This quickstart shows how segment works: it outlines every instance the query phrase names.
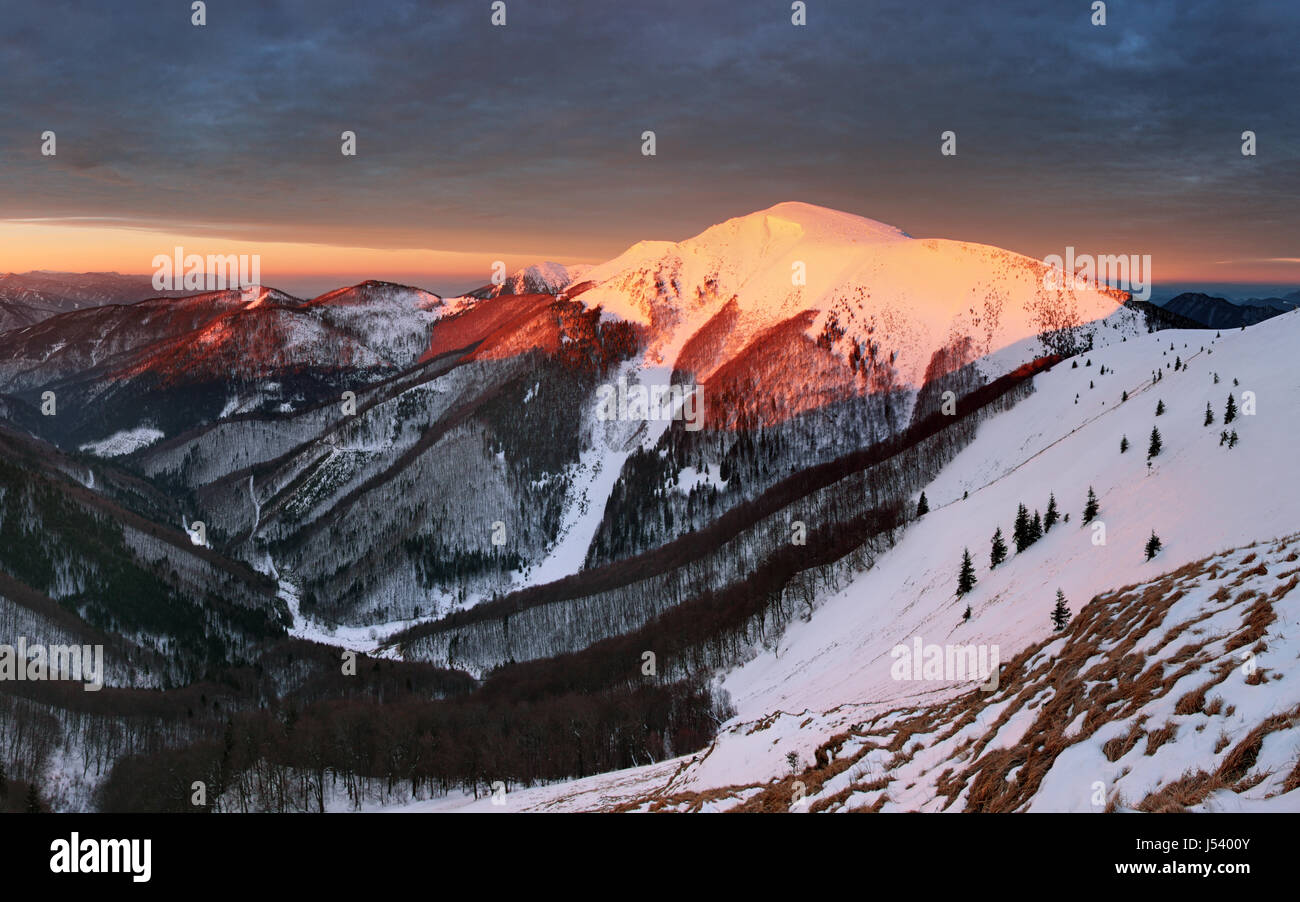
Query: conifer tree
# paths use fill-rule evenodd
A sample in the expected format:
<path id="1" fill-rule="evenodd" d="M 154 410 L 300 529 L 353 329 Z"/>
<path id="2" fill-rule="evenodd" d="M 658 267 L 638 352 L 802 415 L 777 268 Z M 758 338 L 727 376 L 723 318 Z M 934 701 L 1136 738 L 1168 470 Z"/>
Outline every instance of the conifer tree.
<path id="1" fill-rule="evenodd" d="M 1070 619 L 1071 613 L 1067 605 L 1066 599 L 1062 590 L 1058 588 L 1055 605 L 1051 617 L 1054 628 L 1058 631 L 1064 630 Z"/>
<path id="2" fill-rule="evenodd" d="M 1158 553 L 1162 546 L 1161 541 L 1153 530 L 1145 546 L 1146 560 L 1150 560 Z"/>
<path id="3" fill-rule="evenodd" d="M 1039 540 L 1043 534 L 1043 528 L 1042 519 L 1039 512 L 1036 510 L 1030 525 L 1029 535 L 1031 544 Z"/>
<path id="4" fill-rule="evenodd" d="M 1083 523 L 1086 524 L 1095 519 L 1099 511 L 1099 505 L 1098 500 L 1091 485 L 1088 490 L 1086 502 L 1083 514 Z"/>
<path id="5" fill-rule="evenodd" d="M 1023 503 L 1019 505 L 1013 528 L 1013 540 L 1017 553 L 1022 552 L 1030 543 L 1029 539 L 1030 523 L 1028 512 Z"/>
<path id="6" fill-rule="evenodd" d="M 1043 520 L 1043 527 L 1045 532 L 1050 530 L 1053 525 L 1059 520 L 1059 510 L 1053 493 L 1049 493 L 1049 502 L 1046 513 Z"/>
<path id="7" fill-rule="evenodd" d="M 1157 428 L 1153 426 L 1148 451 L 1148 459 L 1158 456 L 1162 448 L 1162 442 L 1160 434 Z"/>
<path id="8" fill-rule="evenodd" d="M 1155 413 L 1156 416 L 1160 416 L 1164 414 L 1165 410 L 1165 406 L 1162 399 L 1158 401 Z"/>
<path id="9" fill-rule="evenodd" d="M 1210 402 L 1207 401 L 1205 417 L 1203 425 L 1206 426 L 1212 425 L 1215 421 L 1214 416 Z"/>
<path id="10" fill-rule="evenodd" d="M 1228 440 L 1228 447 L 1233 449 L 1238 442 L 1238 437 L 1237 433 L 1234 429 L 1230 434 Z"/>
<path id="11" fill-rule="evenodd" d="M 999 564 L 1005 560 L 1007 555 L 1007 548 L 999 526 L 998 526 L 991 540 L 990 563 L 990 569 L 994 569 Z"/>
<path id="12" fill-rule="evenodd" d="M 922 491 L 917 505 L 916 516 L 918 519 L 929 512 L 929 505 L 924 491 Z"/>
<path id="13" fill-rule="evenodd" d="M 1128 395 L 1126 390 L 1122 392 L 1121 402 L 1126 402 L 1128 399 Z"/>
<path id="14" fill-rule="evenodd" d="M 974 586 L 977 581 L 972 560 L 968 549 L 964 549 L 962 562 L 958 581 L 957 594 L 959 597 L 968 593 Z"/>
<path id="15" fill-rule="evenodd" d="M 1230 392 L 1228 398 L 1224 418 L 1224 426 L 1231 423 L 1236 419 L 1237 411 L 1235 400 Z"/>
<path id="16" fill-rule="evenodd" d="M 1121 453 L 1125 453 L 1129 447 L 1129 442 L 1126 435 L 1121 438 L 1120 449 Z"/>

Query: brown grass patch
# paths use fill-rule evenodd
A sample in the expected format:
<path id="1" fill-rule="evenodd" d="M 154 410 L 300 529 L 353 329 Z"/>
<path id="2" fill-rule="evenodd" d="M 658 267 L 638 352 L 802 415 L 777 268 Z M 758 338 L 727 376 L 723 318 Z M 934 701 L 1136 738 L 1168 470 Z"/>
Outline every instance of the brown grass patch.
<path id="1" fill-rule="evenodd" d="M 1168 720 L 1160 729 L 1151 732 L 1147 734 L 1147 741 L 1145 753 L 1148 756 L 1153 755 L 1158 748 L 1175 737 L 1177 730 L 1176 724 Z"/>
<path id="2" fill-rule="evenodd" d="M 1272 599 L 1278 599 L 1286 595 L 1296 588 L 1300 581 L 1300 577 L 1294 576 L 1286 583 L 1279 585 L 1272 590 L 1269 597 Z"/>
<path id="3" fill-rule="evenodd" d="M 1137 719 L 1132 725 L 1127 735 L 1113 737 L 1104 744 L 1102 750 L 1108 761 L 1113 762 L 1117 761 L 1130 751 L 1146 733 L 1141 726 L 1145 720 L 1145 716 Z"/>
<path id="4" fill-rule="evenodd" d="M 1173 782 L 1148 795 L 1136 806 L 1137 810 L 1150 813 L 1176 813 L 1185 811 L 1187 807 L 1199 804 L 1214 791 L 1225 788 L 1226 784 L 1218 774 L 1209 774 L 1202 770 L 1189 771 Z"/>
<path id="5" fill-rule="evenodd" d="M 1205 697 L 1208 691 L 1217 685 L 1217 681 L 1212 680 L 1184 695 L 1177 701 L 1174 711 L 1175 715 L 1190 715 L 1203 711 L 1205 704 Z"/>
<path id="6" fill-rule="evenodd" d="M 1255 764 L 1265 736 L 1274 731 L 1291 728 L 1290 720 L 1282 715 L 1274 715 L 1254 728 L 1241 742 L 1230 751 L 1218 768 L 1217 774 L 1227 785 L 1235 784 L 1241 781 Z"/>
<path id="7" fill-rule="evenodd" d="M 1230 652 L 1260 640 L 1265 634 L 1268 628 L 1277 618 L 1268 599 L 1260 596 L 1247 612 L 1243 622 L 1244 630 L 1225 642 L 1225 650 Z"/>

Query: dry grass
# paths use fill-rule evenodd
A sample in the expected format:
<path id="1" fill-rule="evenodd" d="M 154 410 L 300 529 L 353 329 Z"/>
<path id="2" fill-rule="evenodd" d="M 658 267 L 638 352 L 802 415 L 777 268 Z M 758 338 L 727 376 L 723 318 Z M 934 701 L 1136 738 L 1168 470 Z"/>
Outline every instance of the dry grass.
<path id="1" fill-rule="evenodd" d="M 1300 789 L 1300 755 L 1297 755 L 1296 763 L 1283 783 L 1282 792 L 1285 793 Z"/>
<path id="2" fill-rule="evenodd" d="M 1300 584 L 1300 568 L 1288 573 L 1289 582 L 1279 582 L 1268 596 L 1242 585 L 1247 579 L 1269 572 L 1254 552 L 1239 565 L 1193 563 L 1142 586 L 1131 586 L 1095 597 L 1077 613 L 1058 657 L 1029 664 L 1057 635 L 1050 636 L 1003 664 L 1001 686 L 995 693 L 972 691 L 941 703 L 882 711 L 817 748 L 812 768 L 767 785 L 734 810 L 789 812 L 798 781 L 806 798 L 821 792 L 827 781 L 851 767 L 875 747 L 892 752 L 885 773 L 874 772 L 810 806 L 809 811 L 841 808 L 859 792 L 881 793 L 865 810 L 877 811 L 888 802 L 891 782 L 922 784 L 930 779 L 908 771 L 902 781 L 896 769 L 908 766 L 925 735 L 931 747 L 949 742 L 992 705 L 1003 705 L 997 717 L 973 736 L 964 736 L 948 753 L 935 783 L 936 796 L 971 811 L 1003 812 L 1023 810 L 1062 751 L 1116 720 L 1130 719 L 1126 732 L 1107 741 L 1102 750 L 1110 762 L 1119 761 L 1145 739 L 1147 756 L 1178 737 L 1173 720 L 1148 733 L 1142 708 L 1169 693 L 1175 684 L 1201 669 L 1213 676 L 1177 700 L 1175 715 L 1234 713 L 1212 690 L 1235 673 L 1233 656 L 1207 650 L 1227 635 L 1226 652 L 1250 646 L 1262 653 L 1265 632 L 1278 619 L 1271 603 Z M 1136 807 L 1143 811 L 1179 811 L 1199 803 L 1218 788 L 1239 791 L 1266 778 L 1253 770 L 1266 734 L 1291 726 L 1288 716 L 1265 721 L 1238 743 L 1221 732 L 1214 753 L 1223 759 L 1211 774 L 1196 768 L 1144 798 Z M 1215 614 L 1211 609 L 1170 629 L 1161 629 L 1170 608 L 1203 576 L 1226 579 L 1211 596 L 1216 602 L 1242 605 L 1242 621 L 1235 634 L 1205 635 L 1195 625 Z M 707 793 L 674 795 L 662 805 L 695 809 L 713 799 L 737 798 L 742 786 Z M 1009 749 L 988 746 L 1012 717 L 1032 720 L 1019 742 Z M 1153 659 L 1181 638 L 1187 644 L 1159 663 Z M 1288 787 L 1300 788 L 1299 760 L 1286 778 Z M 841 750 L 850 739 L 872 739 L 845 756 Z M 1118 793 L 1107 801 L 1107 812 L 1126 807 Z M 1156 647 L 1139 651 L 1137 645 L 1161 635 Z M 1063 730 L 1077 722 L 1076 731 L 1067 742 Z M 751 733 L 771 726 L 769 719 L 752 726 Z M 1268 678 L 1261 668 L 1251 685 Z"/>
<path id="3" fill-rule="evenodd" d="M 1218 774 L 1209 774 L 1202 770 L 1192 771 L 1188 770 L 1177 780 L 1148 795 L 1136 806 L 1137 810 L 1150 813 L 1178 813 L 1193 805 L 1199 804 L 1213 792 L 1227 786 Z"/>
<path id="4" fill-rule="evenodd" d="M 1168 721 L 1159 729 L 1151 732 L 1147 734 L 1147 743 L 1145 753 L 1148 756 L 1153 755 L 1160 746 L 1173 739 L 1177 732 L 1177 727 L 1172 721 Z"/>
<path id="5" fill-rule="evenodd" d="M 1217 770 L 1217 775 L 1228 785 L 1240 783 L 1255 764 L 1265 736 L 1274 731 L 1291 728 L 1290 718 L 1282 715 L 1275 715 L 1254 728 L 1242 741 L 1229 752 Z"/>
<path id="6" fill-rule="evenodd" d="M 1244 629 L 1225 643 L 1225 650 L 1230 652 L 1258 641 L 1266 634 L 1268 626 L 1276 620 L 1276 615 L 1268 599 L 1259 597 L 1247 612 L 1243 622 Z"/>
<path id="7" fill-rule="evenodd" d="M 1174 711 L 1175 715 L 1189 715 L 1201 712 L 1205 709 L 1205 698 L 1208 691 L 1218 685 L 1218 680 L 1211 680 L 1184 695 L 1177 701 Z"/>
<path id="8" fill-rule="evenodd" d="M 1113 762 L 1117 761 L 1130 751 L 1140 740 L 1146 734 L 1142 727 L 1145 717 L 1138 717 L 1132 725 L 1127 735 L 1114 737 L 1105 743 L 1102 750 L 1108 761 Z"/>

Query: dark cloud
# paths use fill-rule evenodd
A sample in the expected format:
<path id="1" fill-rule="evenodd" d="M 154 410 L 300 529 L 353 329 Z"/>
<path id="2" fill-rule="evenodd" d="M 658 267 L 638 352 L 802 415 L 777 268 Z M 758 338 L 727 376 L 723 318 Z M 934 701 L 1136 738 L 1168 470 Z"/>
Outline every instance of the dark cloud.
<path id="1" fill-rule="evenodd" d="M 808 1 L 808 26 L 795 29 L 785 0 L 634 3 L 507 0 L 509 25 L 494 29 L 487 0 L 436 3 L 211 1 L 206 28 L 191 27 L 188 2 L 10 4 L 0 25 L 0 216 L 13 217 L 115 216 L 160 223 L 228 223 L 238 236 L 418 247 L 481 249 L 485 240 L 585 257 L 609 256 L 640 237 L 684 237 L 715 221 L 791 198 L 825 204 L 891 222 L 910 232 L 985 240 L 1040 255 L 1072 242 L 1144 244 L 1195 256 L 1229 243 L 1217 256 L 1299 256 L 1300 130 L 1296 120 L 1300 67 L 1295 49 L 1300 6 L 1291 3 L 1109 2 L 1106 27 L 1090 25 L 1090 2 L 1025 3 Z M 1239 135 L 1246 128 L 1259 133 L 1259 157 L 1242 158 Z M 359 157 L 341 157 L 338 136 L 345 128 L 358 134 Z M 39 134 L 58 131 L 58 158 L 39 157 Z M 957 131 L 958 157 L 939 157 L 939 134 Z M 657 131 L 658 156 L 640 156 L 640 133 Z"/>

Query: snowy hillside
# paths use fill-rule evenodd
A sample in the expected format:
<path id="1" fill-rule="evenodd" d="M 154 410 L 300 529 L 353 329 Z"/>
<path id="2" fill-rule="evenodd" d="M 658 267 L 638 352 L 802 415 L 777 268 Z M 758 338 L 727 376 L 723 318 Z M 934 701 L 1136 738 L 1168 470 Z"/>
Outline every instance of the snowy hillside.
<path id="1" fill-rule="evenodd" d="M 1300 486 L 1285 475 L 1284 449 L 1295 447 L 1300 416 L 1300 373 L 1290 359 L 1300 339 L 1300 314 L 1291 313 L 1240 332 L 1168 331 L 1112 343 L 1036 377 L 1034 395 L 980 425 L 978 436 L 926 489 L 930 508 L 873 567 L 822 600 L 812 615 L 722 680 L 738 713 L 707 750 L 671 763 L 515 794 L 512 806 L 538 809 L 668 805 L 712 810 L 780 796 L 788 806 L 792 779 L 804 780 L 810 805 L 834 808 L 1100 810 L 1109 807 L 1269 807 L 1300 811 L 1296 766 L 1300 735 L 1289 729 L 1300 712 L 1300 685 L 1290 671 L 1297 654 Z M 925 644 L 997 647 L 1002 666 L 997 692 L 981 693 L 971 681 L 894 679 L 894 648 Z M 1018 504 L 1046 512 L 1050 493 L 1068 517 L 1018 554 L 1010 538 Z M 1054 635 L 1050 618 L 1058 587 L 1077 616 L 1065 633 Z M 965 548 L 973 554 L 978 582 L 967 596 L 956 597 L 958 568 Z M 999 527 L 1011 548 L 1007 561 L 989 570 L 990 538 Z M 1100 502 L 1095 522 L 1080 522 L 1090 486 Z M 1152 427 L 1158 428 L 1163 448 L 1146 464 Z M 1164 547 L 1149 561 L 1143 548 L 1154 530 Z M 1104 803 L 1092 804 L 1094 781 L 1104 784 Z M 1224 429 L 1239 436 L 1235 448 L 1219 441 Z M 1230 392 L 1238 415 L 1223 424 Z"/>

